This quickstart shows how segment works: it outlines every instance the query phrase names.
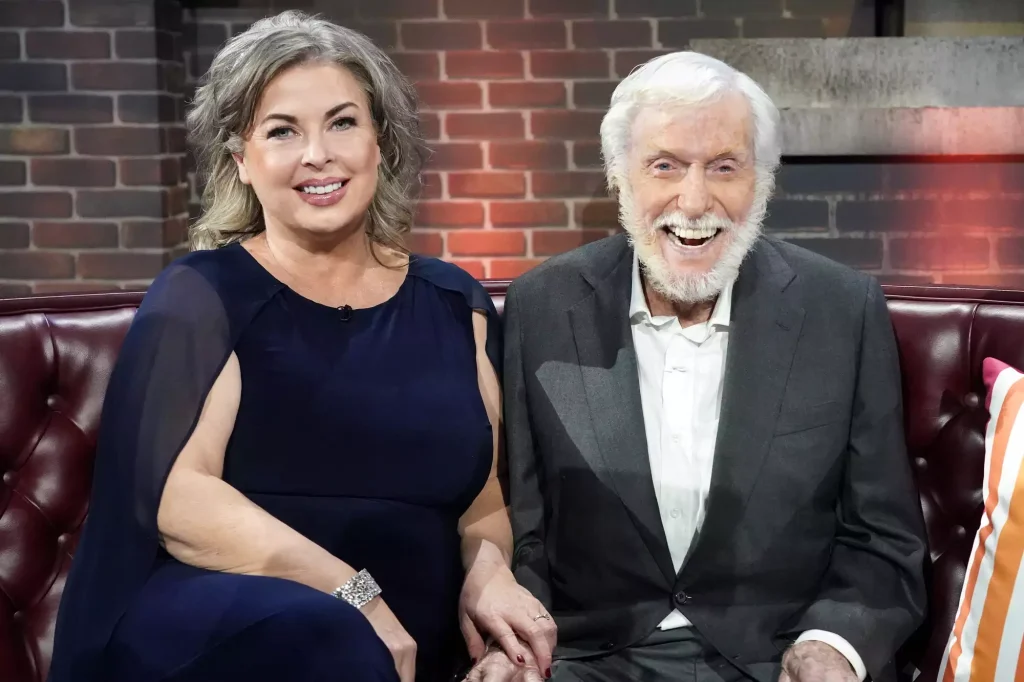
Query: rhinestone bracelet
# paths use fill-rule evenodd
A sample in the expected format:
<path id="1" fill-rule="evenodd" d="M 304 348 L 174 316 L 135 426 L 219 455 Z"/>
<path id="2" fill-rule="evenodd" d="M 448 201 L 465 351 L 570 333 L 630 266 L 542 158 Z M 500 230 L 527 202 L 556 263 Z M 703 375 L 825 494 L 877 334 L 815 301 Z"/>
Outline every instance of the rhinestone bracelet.
<path id="1" fill-rule="evenodd" d="M 338 588 L 332 593 L 334 597 L 344 600 L 359 610 L 382 592 L 377 583 L 364 568 Z"/>

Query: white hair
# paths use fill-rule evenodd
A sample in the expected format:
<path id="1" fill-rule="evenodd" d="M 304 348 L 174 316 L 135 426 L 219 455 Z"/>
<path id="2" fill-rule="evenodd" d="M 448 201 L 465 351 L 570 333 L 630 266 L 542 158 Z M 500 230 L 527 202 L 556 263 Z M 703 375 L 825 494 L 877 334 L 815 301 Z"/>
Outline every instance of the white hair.
<path id="1" fill-rule="evenodd" d="M 632 125 L 640 109 L 646 106 L 697 106 L 710 103 L 727 94 L 740 92 L 748 101 L 752 114 L 755 168 L 760 189 L 770 194 L 781 155 L 781 142 L 779 138 L 779 111 L 770 98 L 754 80 L 718 59 L 692 51 L 681 51 L 657 57 L 638 67 L 619 83 L 612 94 L 610 107 L 603 118 L 600 129 L 602 153 L 609 188 L 613 193 L 621 189 L 627 177 L 626 161 L 631 139 Z"/>

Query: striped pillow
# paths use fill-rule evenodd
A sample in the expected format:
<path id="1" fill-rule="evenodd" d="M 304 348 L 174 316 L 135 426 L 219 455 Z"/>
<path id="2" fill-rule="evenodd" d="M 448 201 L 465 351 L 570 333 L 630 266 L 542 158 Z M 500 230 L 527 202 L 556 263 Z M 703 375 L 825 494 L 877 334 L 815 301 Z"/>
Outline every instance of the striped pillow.
<path id="1" fill-rule="evenodd" d="M 983 379 L 988 391 L 987 401 L 990 417 L 985 436 L 986 452 L 984 479 L 985 506 L 970 558 L 955 623 L 942 660 L 940 682 L 983 682 L 1024 680 L 1024 657 L 1021 650 L 1024 637 L 1024 571 L 1020 571 L 1024 546 L 1024 374 L 992 357 L 983 361 Z"/>

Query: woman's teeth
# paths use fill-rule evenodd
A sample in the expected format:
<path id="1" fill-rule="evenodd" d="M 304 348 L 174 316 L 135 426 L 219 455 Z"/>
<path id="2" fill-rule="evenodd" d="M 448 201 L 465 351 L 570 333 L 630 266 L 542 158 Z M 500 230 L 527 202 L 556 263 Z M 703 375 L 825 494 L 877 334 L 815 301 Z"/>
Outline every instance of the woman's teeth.
<path id="1" fill-rule="evenodd" d="M 305 193 L 318 194 L 326 194 L 338 190 L 343 186 L 344 182 L 337 182 L 329 185 L 317 186 L 304 186 L 300 189 Z"/>

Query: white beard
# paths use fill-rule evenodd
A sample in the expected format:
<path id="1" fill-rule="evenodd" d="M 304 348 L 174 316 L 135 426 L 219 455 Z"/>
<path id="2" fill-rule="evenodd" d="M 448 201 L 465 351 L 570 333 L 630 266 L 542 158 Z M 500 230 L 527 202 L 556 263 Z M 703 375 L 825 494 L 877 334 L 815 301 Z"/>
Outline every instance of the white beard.
<path id="1" fill-rule="evenodd" d="M 757 187 L 754 204 L 742 226 L 709 213 L 695 220 L 688 218 L 680 212 L 674 211 L 663 214 L 650 223 L 637 214 L 631 193 L 626 187 L 619 191 L 619 209 L 620 219 L 639 258 L 647 283 L 661 295 L 671 301 L 688 305 L 709 301 L 717 297 L 729 282 L 737 277 L 740 266 L 760 235 L 766 210 L 768 194 L 762 187 Z M 667 223 L 688 228 L 720 228 L 721 232 L 714 238 L 729 240 L 718 260 L 708 272 L 682 274 L 672 271 L 662 254 L 657 241 L 657 231 Z"/>

